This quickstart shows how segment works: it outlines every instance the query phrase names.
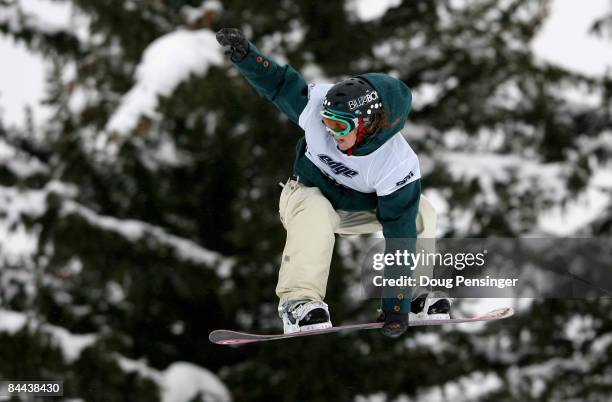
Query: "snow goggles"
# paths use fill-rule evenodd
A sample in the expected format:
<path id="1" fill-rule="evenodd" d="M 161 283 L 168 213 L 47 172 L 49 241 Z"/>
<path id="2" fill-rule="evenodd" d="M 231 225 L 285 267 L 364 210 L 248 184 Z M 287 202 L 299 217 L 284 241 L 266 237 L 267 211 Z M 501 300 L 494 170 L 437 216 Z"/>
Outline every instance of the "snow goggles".
<path id="1" fill-rule="evenodd" d="M 342 137 L 346 135 L 357 127 L 358 122 L 358 118 L 355 117 L 347 113 L 339 112 L 328 109 L 323 109 L 320 113 L 322 117 L 333 121 L 337 123 L 332 127 L 329 126 L 323 121 L 324 126 L 329 133 L 336 137 Z"/>

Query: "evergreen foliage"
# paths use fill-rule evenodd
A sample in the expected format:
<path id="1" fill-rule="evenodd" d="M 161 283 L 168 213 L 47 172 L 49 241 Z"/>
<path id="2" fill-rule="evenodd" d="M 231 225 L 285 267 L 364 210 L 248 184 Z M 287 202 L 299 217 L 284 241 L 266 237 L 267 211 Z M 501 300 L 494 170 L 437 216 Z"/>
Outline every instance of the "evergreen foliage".
<path id="1" fill-rule="evenodd" d="M 424 396 L 477 401 L 603 401 L 612 395 L 612 323 L 609 300 L 541 299 L 520 310 L 517 317 L 467 332 L 461 328 L 415 329 L 399 340 L 385 339 L 376 331 L 315 337 L 237 348 L 220 347 L 207 342 L 208 332 L 221 327 L 263 332 L 279 330 L 274 289 L 285 233 L 278 219 L 279 183 L 289 176 L 300 129 L 254 92 L 230 65 L 212 66 L 205 75 L 193 75 L 160 101 L 155 116 L 142 116 L 115 157 L 107 158 L 93 145 L 131 87 L 144 51 L 155 39 L 179 29 L 242 28 L 260 49 L 285 60 L 299 71 L 336 80 L 370 70 L 392 73 L 415 90 L 415 107 L 404 133 L 422 161 L 424 191 L 447 200 L 448 208 L 442 221 L 445 237 L 521 236 L 538 232 L 538 219 L 551 208 L 573 202 L 593 186 L 592 177 L 610 161 L 612 120 L 610 77 L 585 77 L 535 60 L 529 45 L 548 15 L 549 1 L 518 0 L 442 1 L 403 1 L 374 20 L 362 21 L 348 2 L 226 0 L 214 23 L 188 23 L 182 11 L 203 4 L 199 1 L 66 0 L 89 28 L 87 39 L 69 30 L 46 32 L 22 17 L 19 24 L 0 19 L 0 32 L 45 55 L 53 65 L 48 74 L 47 101 L 54 114 L 44 125 L 0 129 L 2 147 L 10 150 L 11 158 L 0 158 L 0 223 L 36 239 L 35 248 L 16 258 L 0 247 L 0 309 L 26 314 L 30 322 L 16 331 L 0 331 L 0 377 L 24 380 L 64 379 L 66 396 L 89 401 L 154 401 L 163 398 L 157 382 L 141 371 L 125 369 L 120 360 L 139 361 L 159 373 L 175 362 L 190 362 L 218 374 L 236 401 L 317 401 L 418 400 Z M 334 322 L 369 321 L 376 317 L 376 302 L 356 300 L 349 291 L 360 280 L 354 263 L 365 253 L 354 241 L 340 238 L 332 266 L 327 298 Z M 95 335 L 75 357 L 66 356 L 56 337 L 60 328 L 75 336 Z M 603 215 L 576 234 L 611 237 L 611 203 Z M 496 385 L 483 393 L 455 395 L 451 384 L 491 384 Z M 568 90 L 598 97 L 596 104 L 578 101 L 566 95 Z M 581 330 L 579 340 L 568 335 L 567 322 L 578 319 Z M 19 3 L 1 3 L 0 12 L 17 11 Z M 203 393 L 191 400 L 216 400 Z M 75 97 L 86 99 L 75 107 Z"/>

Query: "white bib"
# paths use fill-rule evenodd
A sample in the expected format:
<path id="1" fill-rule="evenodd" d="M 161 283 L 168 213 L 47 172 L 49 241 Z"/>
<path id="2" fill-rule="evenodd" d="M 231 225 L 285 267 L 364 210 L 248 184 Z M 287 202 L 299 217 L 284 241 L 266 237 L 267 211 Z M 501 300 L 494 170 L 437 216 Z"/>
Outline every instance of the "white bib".
<path id="1" fill-rule="evenodd" d="M 335 141 L 325 128 L 320 114 L 324 97 L 333 84 L 310 84 L 309 89 L 309 101 L 299 117 L 299 125 L 304 130 L 307 146 L 306 155 L 309 160 L 331 179 L 341 185 L 363 193 L 375 193 L 379 196 L 388 195 L 407 184 L 421 178 L 418 158 L 401 133 L 397 133 L 376 150 L 368 155 L 358 156 L 348 155 L 338 149 Z"/>

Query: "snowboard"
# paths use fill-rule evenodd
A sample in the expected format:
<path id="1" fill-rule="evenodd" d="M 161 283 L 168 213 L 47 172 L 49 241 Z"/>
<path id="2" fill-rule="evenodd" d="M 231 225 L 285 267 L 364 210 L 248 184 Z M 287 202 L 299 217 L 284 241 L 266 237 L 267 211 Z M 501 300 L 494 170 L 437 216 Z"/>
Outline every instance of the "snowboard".
<path id="1" fill-rule="evenodd" d="M 377 329 L 383 326 L 383 322 L 375 322 L 371 323 L 362 323 L 341 325 L 325 329 L 300 332 L 288 334 L 259 334 L 220 329 L 213 331 L 209 334 L 209 340 L 214 343 L 222 345 L 234 345 L 258 342 L 300 337 L 359 330 Z M 408 325 L 412 327 L 421 326 L 451 324 L 486 321 L 492 321 L 507 318 L 514 314 L 513 308 L 500 308 L 478 316 L 459 318 L 428 320 L 410 320 Z"/>

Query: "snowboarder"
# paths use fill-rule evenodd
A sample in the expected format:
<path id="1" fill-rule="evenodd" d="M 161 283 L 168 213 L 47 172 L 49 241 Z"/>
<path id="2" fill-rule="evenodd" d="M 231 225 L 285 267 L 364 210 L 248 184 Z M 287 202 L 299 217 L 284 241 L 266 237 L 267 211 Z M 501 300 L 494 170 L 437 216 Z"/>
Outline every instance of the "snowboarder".
<path id="1" fill-rule="evenodd" d="M 293 174 L 283 186 L 279 204 L 280 219 L 288 234 L 281 264 L 276 292 L 279 298 L 279 314 L 282 319 L 285 334 L 301 331 L 332 327 L 328 306 L 324 300 L 336 233 L 342 235 L 373 233 L 382 230 L 386 243 L 386 250 L 413 248 L 417 233 L 417 220 L 421 203 L 421 233 L 427 225 L 425 216 L 436 216 L 431 207 L 421 195 L 419 160 L 400 132 L 405 123 L 411 107 L 412 93 L 402 81 L 381 73 L 367 73 L 332 84 L 307 84 L 301 75 L 290 66 L 280 66 L 265 56 L 236 28 L 223 28 L 215 35 L 225 53 L 256 91 L 267 99 L 304 130 L 305 134 L 298 142 Z M 424 292 L 411 301 L 410 287 L 386 287 L 382 292 L 380 321 L 384 323 L 381 331 L 387 336 L 398 337 L 408 328 L 409 314 L 417 314 L 421 317 L 433 314 L 438 318 L 449 317 L 450 299 Z M 385 267 L 385 276 L 390 277 L 403 272 Z M 426 236 L 435 237 L 430 229 Z"/>

